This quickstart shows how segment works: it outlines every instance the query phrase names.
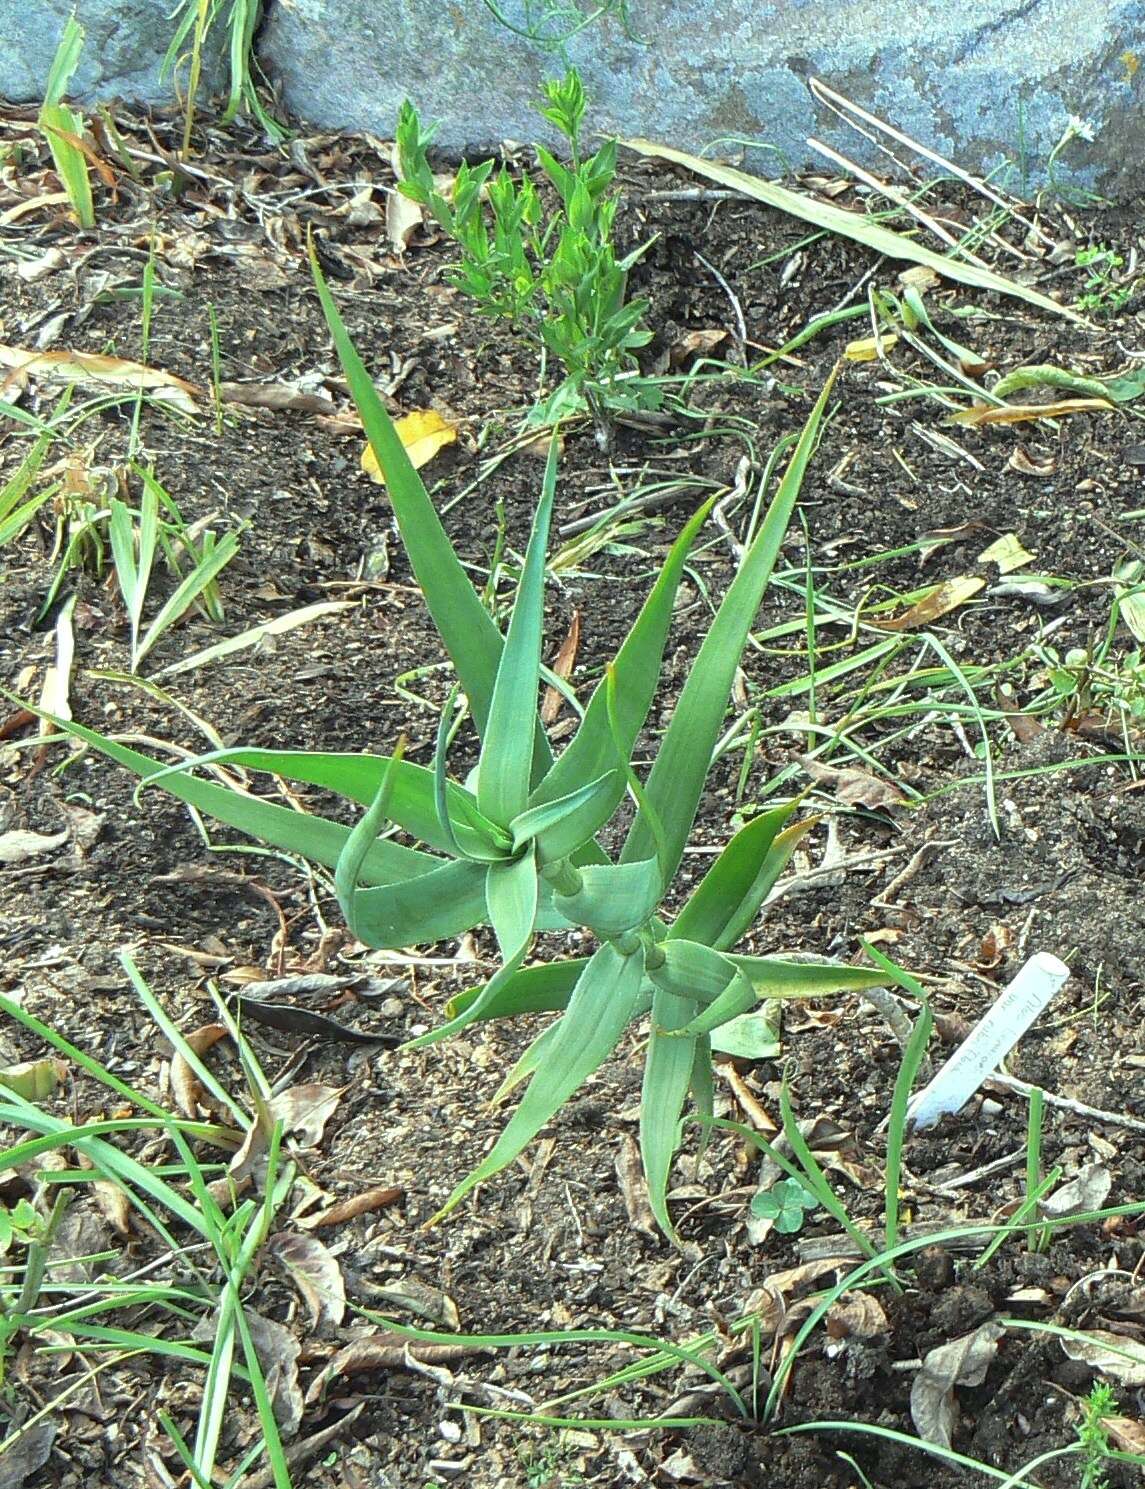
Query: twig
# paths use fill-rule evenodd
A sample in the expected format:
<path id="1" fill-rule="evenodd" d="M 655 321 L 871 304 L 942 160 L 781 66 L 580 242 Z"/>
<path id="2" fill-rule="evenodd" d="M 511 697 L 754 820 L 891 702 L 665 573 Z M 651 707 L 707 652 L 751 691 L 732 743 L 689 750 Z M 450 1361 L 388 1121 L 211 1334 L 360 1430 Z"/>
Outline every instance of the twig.
<path id="1" fill-rule="evenodd" d="M 737 349 L 740 363 L 746 365 L 745 349 L 747 340 L 747 331 L 745 319 L 740 302 L 727 280 L 718 269 L 696 250 L 693 249 L 694 256 L 712 275 L 723 290 L 730 301 L 735 318 L 737 330 Z"/>
<path id="2" fill-rule="evenodd" d="M 1145 1132 L 1145 1121 L 1122 1114 L 1094 1107 L 1046 1090 L 1042 1093 L 1046 1103 L 1094 1120 L 1139 1131 Z M 1004 1073 L 994 1072 L 985 1084 L 1001 1085 L 1026 1097 L 1035 1089 L 1034 1085 Z"/>

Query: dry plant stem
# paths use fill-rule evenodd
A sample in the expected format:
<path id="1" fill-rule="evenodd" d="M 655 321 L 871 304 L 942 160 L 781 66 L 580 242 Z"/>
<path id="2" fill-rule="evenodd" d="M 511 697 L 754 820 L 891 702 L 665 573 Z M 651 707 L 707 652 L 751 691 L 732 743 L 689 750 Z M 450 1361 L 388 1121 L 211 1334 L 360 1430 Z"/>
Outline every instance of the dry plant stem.
<path id="1" fill-rule="evenodd" d="M 1145 1132 L 1145 1121 L 1123 1114 L 1097 1108 L 1048 1091 L 1042 1092 L 1046 1103 L 1094 1120 L 1138 1131 Z M 1008 1074 L 995 1072 L 988 1079 L 987 1084 L 999 1085 L 1028 1097 L 1034 1086 Z"/>
<path id="2" fill-rule="evenodd" d="M 955 840 L 927 841 L 917 850 L 908 863 L 888 884 L 882 894 L 871 902 L 872 908 L 893 909 L 899 908 L 894 898 L 898 892 L 913 880 L 927 861 L 941 849 L 949 848 L 955 845 Z"/>
<path id="3" fill-rule="evenodd" d="M 746 365 L 745 347 L 747 340 L 747 331 L 745 318 L 741 305 L 730 284 L 720 271 L 695 249 L 693 249 L 694 256 L 713 277 L 725 293 L 732 307 L 736 323 L 736 346 L 737 358 L 740 365 Z"/>
<path id="4" fill-rule="evenodd" d="M 743 456 L 738 463 L 733 486 L 728 491 L 712 508 L 712 518 L 716 525 L 725 536 L 737 563 L 741 563 L 745 552 L 744 545 L 734 533 L 727 518 L 727 507 L 742 500 L 747 496 L 748 482 L 752 467 L 749 457 Z"/>
<path id="5" fill-rule="evenodd" d="M 875 987 L 861 990 L 859 996 L 865 1000 L 884 1018 L 901 1049 L 905 1050 L 912 1031 L 912 1023 L 899 999 L 887 989 Z"/>

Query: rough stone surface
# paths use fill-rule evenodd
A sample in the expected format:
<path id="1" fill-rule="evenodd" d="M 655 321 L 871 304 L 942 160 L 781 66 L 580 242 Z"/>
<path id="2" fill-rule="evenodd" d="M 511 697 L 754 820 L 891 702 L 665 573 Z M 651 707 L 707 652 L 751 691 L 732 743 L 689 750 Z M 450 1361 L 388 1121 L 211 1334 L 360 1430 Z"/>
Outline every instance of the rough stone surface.
<path id="1" fill-rule="evenodd" d="M 74 11 L 85 32 L 84 54 L 67 96 L 78 101 L 122 99 L 150 103 L 171 103 L 176 95 L 171 77 L 160 78 L 160 68 L 177 22 L 171 18 L 175 0 L 0 0 L 0 97 L 19 103 L 39 101 L 67 16 Z M 221 86 L 222 33 L 213 36 L 204 53 L 204 87 Z"/>
<path id="2" fill-rule="evenodd" d="M 648 135 L 690 150 L 711 146 L 726 155 L 747 139 L 765 147 L 749 151 L 746 164 L 771 172 L 823 162 L 805 143 L 812 134 L 855 156 L 872 157 L 861 138 L 813 100 L 804 81 L 810 74 L 967 168 L 989 171 L 1009 160 L 1011 186 L 1038 181 L 1072 114 L 1095 125 L 1095 142 L 1074 139 L 1058 160 L 1061 176 L 1100 182 L 1140 170 L 1145 145 L 1138 60 L 1145 51 L 1145 0 L 773 0 L 629 0 L 629 37 L 615 12 L 584 29 L 567 47 L 594 99 L 593 121 L 604 131 Z M 537 134 L 531 104 L 542 76 L 560 69 L 560 58 L 507 31 L 479 0 L 442 7 L 437 0 L 274 0 L 267 14 L 262 51 L 291 109 L 322 124 L 352 123 L 386 134 L 407 92 L 425 116 L 440 119 L 439 144 L 452 150 Z"/>
<path id="3" fill-rule="evenodd" d="M 604 132 L 649 135 L 689 150 L 709 148 L 725 156 L 743 149 L 747 167 L 778 175 L 785 167 L 830 166 L 805 143 L 812 134 L 856 159 L 879 160 L 877 152 L 810 95 L 806 79 L 812 75 L 966 168 L 988 172 L 1003 166 L 1012 189 L 1041 184 L 1050 153 L 1074 115 L 1093 127 L 1094 141 L 1074 137 L 1057 162 L 1058 179 L 1090 184 L 1123 199 L 1139 193 L 1144 156 L 1145 0 L 633 0 L 588 25 L 561 51 L 514 33 L 477 0 L 266 0 L 257 56 L 291 112 L 314 125 L 391 133 L 400 100 L 409 94 L 426 118 L 440 121 L 438 143 L 454 154 L 539 135 L 533 104 L 542 78 L 575 60 L 593 99 L 591 123 Z M 75 96 L 171 101 L 171 86 L 157 75 L 171 29 L 171 0 L 79 0 L 77 9 L 89 40 Z M 70 0 L 0 0 L 0 94 L 20 101 L 38 97 Z M 503 0 L 502 15 L 519 28 L 541 10 L 538 0 Z"/>

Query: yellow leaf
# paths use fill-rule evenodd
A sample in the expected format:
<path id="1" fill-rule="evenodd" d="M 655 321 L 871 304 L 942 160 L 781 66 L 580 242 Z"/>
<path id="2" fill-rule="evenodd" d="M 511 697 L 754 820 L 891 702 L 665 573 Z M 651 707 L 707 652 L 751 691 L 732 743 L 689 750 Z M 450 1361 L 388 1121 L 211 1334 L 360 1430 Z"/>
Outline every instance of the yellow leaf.
<path id="1" fill-rule="evenodd" d="M 849 341 L 844 350 L 844 356 L 846 360 L 854 362 L 869 362 L 875 360 L 881 354 L 889 353 L 897 343 L 897 336 L 889 333 L 878 337 L 868 337 Z"/>
<path id="2" fill-rule="evenodd" d="M 939 584 L 905 613 L 894 620 L 872 622 L 884 629 L 900 632 L 920 628 L 961 605 L 985 587 L 986 580 L 976 576 L 962 576 Z"/>
<path id="3" fill-rule="evenodd" d="M 395 428 L 415 469 L 419 469 L 427 463 L 446 445 L 457 440 L 457 429 L 433 409 L 415 411 L 395 421 Z M 361 456 L 361 466 L 379 485 L 385 483 L 372 448 L 367 444 Z"/>
<path id="4" fill-rule="evenodd" d="M 1009 424 L 1045 418 L 1057 418 L 1074 413 L 1112 411 L 1116 406 L 1102 398 L 1075 398 L 1061 400 L 1050 403 L 994 406 L 979 405 L 949 416 L 942 422 L 952 425 L 966 425 L 974 427 L 987 424 Z"/>
<path id="5" fill-rule="evenodd" d="M 1010 532 L 1003 535 L 985 549 L 979 556 L 979 563 L 995 563 L 1001 575 L 1031 563 L 1034 556 L 1027 551 L 1014 533 Z"/>

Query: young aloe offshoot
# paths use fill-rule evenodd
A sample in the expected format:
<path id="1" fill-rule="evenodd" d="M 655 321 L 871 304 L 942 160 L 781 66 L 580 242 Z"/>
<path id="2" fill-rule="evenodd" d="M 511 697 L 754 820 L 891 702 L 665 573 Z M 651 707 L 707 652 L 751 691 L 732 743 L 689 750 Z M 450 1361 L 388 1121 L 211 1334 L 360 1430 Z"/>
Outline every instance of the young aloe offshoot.
<path id="1" fill-rule="evenodd" d="M 347 378 L 386 483 L 412 568 L 466 697 L 481 747 L 472 787 L 449 778 L 446 728 L 442 728 L 431 767 L 392 757 L 239 749 L 212 756 L 330 789 L 369 808 L 354 829 L 192 777 L 187 764 L 168 768 L 77 725 L 61 725 L 182 799 L 255 837 L 334 868 L 339 900 L 354 935 L 376 948 L 397 948 L 449 938 L 486 923 L 495 933 L 502 965 L 485 985 L 455 999 L 447 1023 L 414 1043 L 429 1044 L 480 1020 L 548 1010 L 559 1014 L 507 1077 L 506 1089 L 527 1081 L 519 1104 L 490 1154 L 453 1191 L 441 1213 L 452 1209 L 468 1191 L 512 1162 L 566 1100 L 613 1054 L 629 1030 L 648 1018 L 640 1138 L 652 1209 L 666 1234 L 674 1235 L 665 1195 L 689 1090 L 702 1114 L 712 1110 L 711 1031 L 769 997 L 810 998 L 884 983 L 885 971 L 737 955 L 735 949 L 809 823 L 791 821 L 796 802 L 777 807 L 740 829 L 671 922 L 662 907 L 681 863 L 730 696 L 735 670 L 776 559 L 825 410 L 830 383 L 816 403 L 773 501 L 703 641 L 645 782 L 639 782 L 630 762 L 657 688 L 678 581 L 708 509 L 702 507 L 681 532 L 616 658 L 589 699 L 576 734 L 556 761 L 538 716 L 546 546 L 556 487 L 556 444 L 552 446 L 507 632 L 502 635 L 468 577 L 346 331 L 315 262 L 317 287 Z M 594 954 L 545 965 L 525 965 L 538 930 L 576 927 L 596 940 Z M 609 858 L 596 839 L 631 793 L 637 808 L 618 858 Z M 380 834 L 392 823 L 421 845 L 413 849 Z"/>

